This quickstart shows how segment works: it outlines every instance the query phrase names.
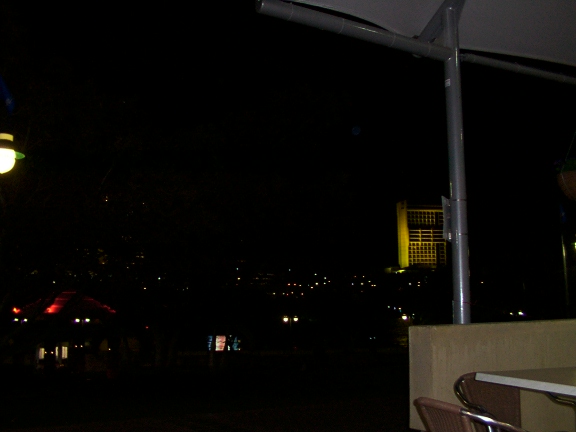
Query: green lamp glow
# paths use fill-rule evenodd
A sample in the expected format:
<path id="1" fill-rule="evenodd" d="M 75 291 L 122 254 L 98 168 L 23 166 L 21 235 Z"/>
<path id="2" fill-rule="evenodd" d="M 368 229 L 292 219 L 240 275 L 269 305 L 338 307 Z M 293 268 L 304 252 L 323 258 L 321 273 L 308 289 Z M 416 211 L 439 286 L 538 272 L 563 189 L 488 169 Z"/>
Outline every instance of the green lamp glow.
<path id="1" fill-rule="evenodd" d="M 17 152 L 11 148 L 13 143 L 13 135 L 6 133 L 0 133 L 0 175 L 9 171 L 14 167 L 16 159 L 21 159 L 25 157 L 24 154 Z"/>

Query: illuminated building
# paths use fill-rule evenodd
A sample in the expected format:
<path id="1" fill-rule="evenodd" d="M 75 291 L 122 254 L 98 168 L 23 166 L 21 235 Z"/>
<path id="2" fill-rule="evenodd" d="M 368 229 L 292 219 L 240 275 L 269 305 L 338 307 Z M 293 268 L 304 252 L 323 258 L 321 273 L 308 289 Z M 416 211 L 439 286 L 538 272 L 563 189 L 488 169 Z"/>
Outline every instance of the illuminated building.
<path id="1" fill-rule="evenodd" d="M 433 268 L 445 266 L 447 261 L 446 254 L 446 242 L 443 237 L 443 214 L 441 205 L 408 205 L 407 201 L 397 202 L 398 245 L 399 261 L 400 268 L 406 268 L 411 266 Z"/>

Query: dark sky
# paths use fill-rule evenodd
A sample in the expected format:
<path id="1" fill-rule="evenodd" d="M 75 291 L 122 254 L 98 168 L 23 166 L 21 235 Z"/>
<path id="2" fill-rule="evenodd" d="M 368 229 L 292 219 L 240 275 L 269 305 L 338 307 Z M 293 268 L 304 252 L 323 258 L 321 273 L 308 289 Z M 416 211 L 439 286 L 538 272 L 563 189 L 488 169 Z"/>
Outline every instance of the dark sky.
<path id="1" fill-rule="evenodd" d="M 254 235 L 253 250 L 283 251 L 325 261 L 367 263 L 371 266 L 396 265 L 395 202 L 401 199 L 436 204 L 449 193 L 442 63 L 258 15 L 251 0 L 191 5 L 159 4 L 147 8 L 111 3 L 80 3 L 71 8 L 47 3 L 30 9 L 21 3 L 11 6 L 12 28 L 4 22 L 4 32 L 15 31 L 32 65 L 62 62 L 78 80 L 91 80 L 98 90 L 130 111 L 130 126 L 163 136 L 177 137 L 201 127 L 226 131 L 225 151 L 220 156 L 224 165 L 241 176 L 278 176 L 301 195 L 285 199 L 299 224 L 286 233 L 281 224 Z M 560 260 L 558 206 L 564 200 L 555 183 L 554 162 L 567 154 L 576 126 L 575 87 L 466 64 L 462 66 L 464 125 L 467 164 L 471 261 L 471 269 L 504 268 L 521 273 L 555 271 Z M 19 63 L 6 61 L 0 68 L 5 79 L 14 81 L 13 90 L 24 86 L 14 69 Z M 173 148 L 164 149 L 180 163 L 194 156 L 181 147 Z"/>

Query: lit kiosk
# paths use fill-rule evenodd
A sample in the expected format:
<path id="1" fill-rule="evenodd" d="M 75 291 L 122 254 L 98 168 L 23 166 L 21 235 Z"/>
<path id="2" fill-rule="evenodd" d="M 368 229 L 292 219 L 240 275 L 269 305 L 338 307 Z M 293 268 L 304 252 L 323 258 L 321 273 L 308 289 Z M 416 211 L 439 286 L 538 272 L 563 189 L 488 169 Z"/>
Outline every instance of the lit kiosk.
<path id="1" fill-rule="evenodd" d="M 6 133 L 0 133 L 0 174 L 3 174 L 11 170 L 14 166 L 17 159 L 22 159 L 25 157 L 24 154 L 17 152 L 13 149 L 13 135 Z"/>

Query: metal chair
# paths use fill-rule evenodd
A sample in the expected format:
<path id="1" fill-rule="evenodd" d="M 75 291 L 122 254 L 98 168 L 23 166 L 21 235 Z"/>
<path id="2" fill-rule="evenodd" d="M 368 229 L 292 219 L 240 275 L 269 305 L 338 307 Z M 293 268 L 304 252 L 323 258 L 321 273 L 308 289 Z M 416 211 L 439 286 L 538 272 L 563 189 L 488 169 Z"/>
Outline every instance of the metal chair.
<path id="1" fill-rule="evenodd" d="M 513 425 L 495 420 L 487 416 L 472 412 L 457 405 L 425 397 L 420 397 L 413 402 L 415 404 L 428 432 L 476 432 L 475 425 L 481 425 L 491 431 L 526 432 L 525 430 Z"/>
<path id="2" fill-rule="evenodd" d="M 519 388 L 478 381 L 475 378 L 475 373 L 467 373 L 458 378 L 454 384 L 454 391 L 456 395 L 467 409 L 473 412 L 510 424 L 521 426 L 520 392 Z"/>

